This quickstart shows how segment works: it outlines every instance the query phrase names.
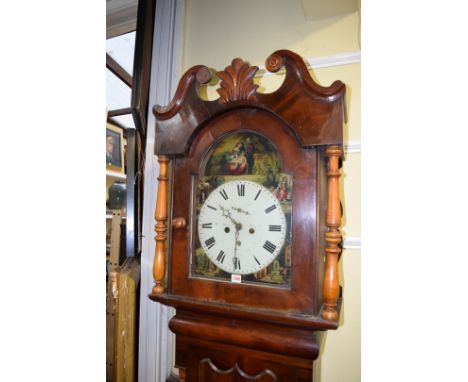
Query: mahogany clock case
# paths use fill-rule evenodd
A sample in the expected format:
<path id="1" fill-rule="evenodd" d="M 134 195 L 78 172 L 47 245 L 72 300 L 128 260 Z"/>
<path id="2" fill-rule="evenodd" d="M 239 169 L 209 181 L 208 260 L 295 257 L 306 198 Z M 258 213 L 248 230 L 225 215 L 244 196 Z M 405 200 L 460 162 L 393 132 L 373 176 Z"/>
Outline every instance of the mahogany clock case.
<path id="1" fill-rule="evenodd" d="M 324 262 L 320 260 L 320 246 L 324 245 L 320 238 L 320 230 L 316 223 L 317 200 L 320 200 L 320 186 L 323 181 L 323 169 L 318 168 L 320 151 L 303 149 L 299 145 L 291 130 L 275 117 L 265 111 L 244 109 L 225 114 L 211 121 L 200 130 L 191 144 L 189 152 L 186 157 L 177 157 L 173 160 L 172 173 L 172 217 L 181 217 L 193 224 L 188 224 L 186 229 L 171 230 L 171 254 L 169 258 L 167 294 L 226 304 L 232 304 L 313 315 L 317 315 L 321 302 L 321 294 L 316 285 L 320 285 L 320 268 Z M 200 175 L 200 171 L 205 157 L 213 145 L 226 134 L 249 130 L 261 134 L 275 145 L 283 161 L 283 171 L 292 174 L 294 197 L 292 209 L 291 287 L 284 289 L 222 282 L 191 277 L 189 272 L 191 239 L 190 229 L 193 227 L 194 217 L 192 213 L 194 178 Z"/>
<path id="2" fill-rule="evenodd" d="M 176 308 L 177 312 L 170 322 L 169 327 L 176 335 L 176 366 L 179 370 L 179 381 L 308 381 L 312 379 L 313 361 L 318 357 L 321 331 L 338 327 L 341 302 L 337 265 L 341 249 L 339 186 L 339 161 L 342 157 L 343 125 L 345 118 L 345 85 L 338 80 L 326 88 L 314 83 L 301 57 L 287 50 L 279 50 L 266 59 L 266 70 L 277 73 L 283 66 L 286 70 L 284 82 L 276 92 L 267 94 L 257 93 L 253 78 L 258 69 L 237 58 L 217 76 L 221 79 L 220 98 L 214 101 L 205 101 L 199 97 L 199 86 L 211 79 L 210 71 L 202 65 L 188 70 L 181 79 L 174 98 L 168 106 L 153 108 L 156 119 L 155 153 L 161 165 L 156 212 L 156 251 L 153 271 L 155 285 L 149 297 L 153 300 Z M 220 141 L 232 134 L 253 133 L 272 143 L 281 160 L 283 172 L 290 175 L 292 191 L 290 254 L 290 280 L 278 286 L 257 282 L 235 283 L 214 278 L 201 277 L 192 272 L 193 250 L 196 245 L 196 184 L 204 172 L 209 155 Z M 168 180 L 171 192 L 167 193 Z"/>

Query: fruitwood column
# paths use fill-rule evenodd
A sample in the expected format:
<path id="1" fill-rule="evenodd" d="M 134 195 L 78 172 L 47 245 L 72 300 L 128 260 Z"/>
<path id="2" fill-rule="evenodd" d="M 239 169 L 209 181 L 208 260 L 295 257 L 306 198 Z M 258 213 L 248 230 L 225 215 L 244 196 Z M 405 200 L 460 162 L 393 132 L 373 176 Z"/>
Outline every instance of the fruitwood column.
<path id="1" fill-rule="evenodd" d="M 165 243 L 167 236 L 167 223 L 168 218 L 167 209 L 167 183 L 168 179 L 167 174 L 167 170 L 169 159 L 166 155 L 158 155 L 158 161 L 160 165 L 160 172 L 158 178 L 158 186 L 156 207 L 155 214 L 156 223 L 155 227 L 156 237 L 155 235 L 156 247 L 153 268 L 154 286 L 152 289 L 152 294 L 162 294 L 164 290 L 165 262 Z"/>
<path id="2" fill-rule="evenodd" d="M 339 188 L 339 181 L 340 175 L 339 164 L 339 160 L 342 154 L 342 149 L 338 146 L 331 146 L 326 149 L 326 154 L 329 160 L 329 170 L 327 174 L 328 180 L 328 197 L 326 219 L 326 223 L 328 230 L 325 234 L 325 240 L 326 244 L 325 251 L 326 255 L 324 279 L 323 284 L 323 295 L 324 305 L 321 316 L 325 319 L 334 321 L 338 320 L 337 303 L 339 295 L 338 258 L 341 251 L 340 245 L 342 238 L 339 228 L 341 224 L 341 210 Z"/>

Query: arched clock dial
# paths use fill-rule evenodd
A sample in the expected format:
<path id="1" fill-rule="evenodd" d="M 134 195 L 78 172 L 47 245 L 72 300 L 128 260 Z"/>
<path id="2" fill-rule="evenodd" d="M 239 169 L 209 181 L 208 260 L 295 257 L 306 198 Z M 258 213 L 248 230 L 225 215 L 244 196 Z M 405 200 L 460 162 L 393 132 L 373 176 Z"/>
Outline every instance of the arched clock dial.
<path id="1" fill-rule="evenodd" d="M 265 268 L 278 256 L 285 241 L 287 227 L 285 215 L 277 198 L 266 188 L 255 182 L 243 180 L 227 182 L 213 190 L 203 204 L 201 208 L 198 220 L 198 233 L 200 242 L 206 254 L 215 265 L 228 273 L 245 275 L 257 272 Z"/>

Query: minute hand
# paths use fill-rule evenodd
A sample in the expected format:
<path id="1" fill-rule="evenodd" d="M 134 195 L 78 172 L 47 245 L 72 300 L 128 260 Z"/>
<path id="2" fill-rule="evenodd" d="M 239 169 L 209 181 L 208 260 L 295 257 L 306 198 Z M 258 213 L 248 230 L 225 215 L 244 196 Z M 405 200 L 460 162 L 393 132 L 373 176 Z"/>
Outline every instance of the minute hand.
<path id="1" fill-rule="evenodd" d="M 238 265 L 239 261 L 237 257 L 237 249 L 239 233 L 239 231 L 236 227 L 235 238 L 235 242 L 234 251 L 233 262 L 234 270 L 236 270 Z"/>
<path id="2" fill-rule="evenodd" d="M 239 265 L 239 261 L 237 257 L 237 248 L 238 244 L 239 232 L 242 227 L 242 225 L 235 220 L 231 215 L 230 210 L 229 212 L 226 208 L 225 210 L 220 204 L 220 208 L 221 208 L 223 212 L 223 216 L 229 219 L 234 224 L 235 228 L 235 242 L 233 258 L 233 262 L 234 270 L 236 270 L 238 265 Z"/>

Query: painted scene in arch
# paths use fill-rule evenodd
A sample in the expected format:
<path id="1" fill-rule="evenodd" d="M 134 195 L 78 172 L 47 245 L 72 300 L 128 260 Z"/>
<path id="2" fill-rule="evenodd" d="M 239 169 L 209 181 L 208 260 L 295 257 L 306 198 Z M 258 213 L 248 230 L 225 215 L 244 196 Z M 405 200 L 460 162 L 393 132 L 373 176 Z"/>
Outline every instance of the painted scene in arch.
<path id="1" fill-rule="evenodd" d="M 266 138 L 254 132 L 245 131 L 228 134 L 215 144 L 205 161 L 205 166 L 198 177 L 194 177 L 194 201 L 197 217 L 201 207 L 212 191 L 226 182 L 237 180 L 251 181 L 260 184 L 271 192 L 278 200 L 285 215 L 287 224 L 286 239 L 278 255 L 267 267 L 256 273 L 242 276 L 242 282 L 253 282 L 285 287 L 290 287 L 291 251 L 291 214 L 293 197 L 292 176 L 282 170 L 282 161 L 274 145 Z M 232 275 L 218 268 L 206 255 L 199 241 L 197 228 L 194 224 L 193 241 L 191 273 L 193 277 L 200 277 L 230 280 Z"/>

